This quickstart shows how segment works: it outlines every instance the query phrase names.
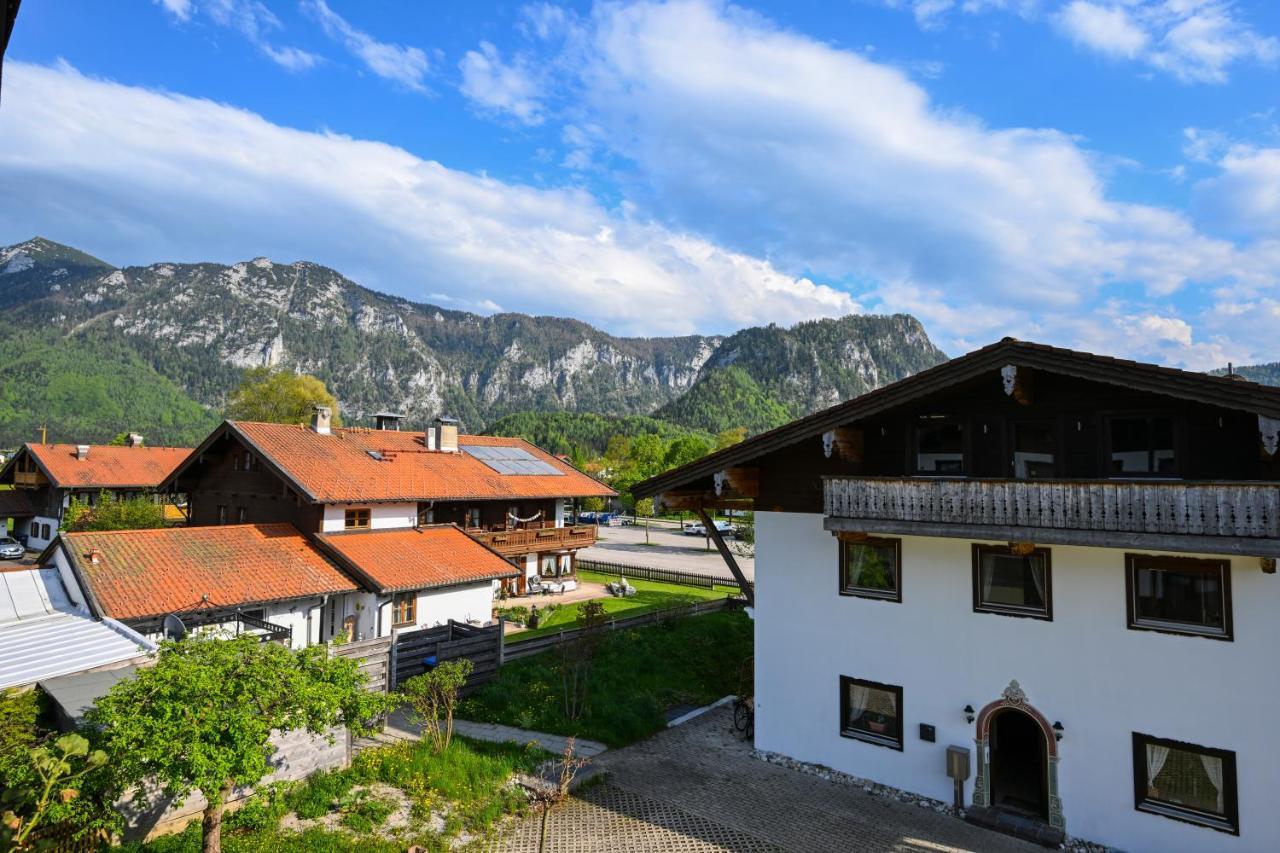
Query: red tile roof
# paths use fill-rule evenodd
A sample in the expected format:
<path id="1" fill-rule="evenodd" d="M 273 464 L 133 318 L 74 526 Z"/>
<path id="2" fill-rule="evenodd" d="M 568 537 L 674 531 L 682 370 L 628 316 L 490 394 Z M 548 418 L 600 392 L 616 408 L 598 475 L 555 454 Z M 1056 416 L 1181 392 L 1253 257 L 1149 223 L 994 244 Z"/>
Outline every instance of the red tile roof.
<path id="1" fill-rule="evenodd" d="M 459 436 L 459 444 L 518 447 L 561 472 L 557 475 L 504 475 L 463 451 L 445 452 L 427 450 L 422 432 L 361 429 L 337 429 L 325 436 L 303 426 L 231 421 L 229 426 L 314 500 L 321 503 L 343 503 L 416 500 L 527 499 L 615 495 L 611 489 L 522 439 L 485 436 Z"/>
<path id="2" fill-rule="evenodd" d="M 237 525 L 100 532 L 73 532 L 60 534 L 64 547 L 106 615 L 122 621 L 209 608 L 232 607 L 355 590 L 358 586 L 322 555 L 315 545 L 290 524 Z M 96 565 L 89 554 L 94 548 L 101 554 Z"/>
<path id="3" fill-rule="evenodd" d="M 92 445 L 85 460 L 76 457 L 77 446 L 70 444 L 41 444 L 29 443 L 23 449 L 33 456 L 48 475 L 54 486 L 64 488 L 155 488 L 171 474 L 192 452 L 192 448 Z"/>
<path id="4" fill-rule="evenodd" d="M 441 525 L 418 528 L 402 528 L 363 532 L 339 532 L 317 535 L 316 540 L 357 576 L 362 575 L 382 593 L 453 585 L 516 576 L 520 571 L 499 555 L 452 525 Z"/>

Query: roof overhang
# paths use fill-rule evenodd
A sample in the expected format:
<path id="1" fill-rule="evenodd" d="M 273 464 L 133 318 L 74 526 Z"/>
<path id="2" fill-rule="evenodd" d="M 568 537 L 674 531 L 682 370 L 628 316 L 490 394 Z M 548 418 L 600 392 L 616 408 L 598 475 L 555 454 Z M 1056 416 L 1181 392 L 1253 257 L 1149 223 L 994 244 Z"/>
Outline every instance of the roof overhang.
<path id="1" fill-rule="evenodd" d="M 856 421 L 870 417 L 1005 366 L 1026 367 L 1155 394 L 1248 412 L 1267 418 L 1280 419 L 1280 389 L 1245 381 L 1113 358 L 1006 338 L 1000 341 L 754 437 L 696 461 L 635 484 L 631 492 L 638 498 L 668 493 L 714 476 L 725 469 L 746 464 L 761 456 Z"/>

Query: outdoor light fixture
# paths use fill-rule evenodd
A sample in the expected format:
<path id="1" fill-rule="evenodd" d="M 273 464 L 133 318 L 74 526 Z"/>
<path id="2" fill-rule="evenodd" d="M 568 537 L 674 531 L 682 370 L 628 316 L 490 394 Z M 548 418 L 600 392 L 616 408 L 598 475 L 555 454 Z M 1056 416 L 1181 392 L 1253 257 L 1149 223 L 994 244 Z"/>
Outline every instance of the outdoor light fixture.
<path id="1" fill-rule="evenodd" d="M 963 710 L 967 723 L 973 724 L 975 717 L 975 711 L 971 704 L 966 704 Z"/>
<path id="2" fill-rule="evenodd" d="M 1060 741 L 1063 739 L 1064 731 L 1064 727 L 1060 721 L 1055 721 L 1052 726 L 1052 727 L 1056 741 Z"/>

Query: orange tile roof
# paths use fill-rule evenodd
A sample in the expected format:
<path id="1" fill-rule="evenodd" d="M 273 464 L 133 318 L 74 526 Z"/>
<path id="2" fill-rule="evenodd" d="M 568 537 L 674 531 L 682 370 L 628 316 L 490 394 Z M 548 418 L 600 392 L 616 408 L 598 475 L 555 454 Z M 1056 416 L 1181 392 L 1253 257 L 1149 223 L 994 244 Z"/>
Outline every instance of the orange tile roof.
<path id="1" fill-rule="evenodd" d="M 561 475 L 504 475 L 463 451 L 443 452 L 426 450 L 422 432 L 361 429 L 337 429 L 325 436 L 303 426 L 231 421 L 230 426 L 315 501 L 323 503 L 350 503 L 407 500 L 526 499 L 615 495 L 613 490 L 522 439 L 485 436 L 459 436 L 459 444 L 517 446 L 560 471 Z M 370 455 L 370 450 L 381 455 L 381 460 Z"/>
<path id="2" fill-rule="evenodd" d="M 101 532 L 73 532 L 60 534 L 64 547 L 106 615 L 121 620 L 160 616 L 168 613 L 256 604 L 354 590 L 358 585 L 336 568 L 306 537 L 290 524 L 252 524 Z M 96 565 L 89 555 L 95 547 L 101 554 Z"/>
<path id="3" fill-rule="evenodd" d="M 516 576 L 520 571 L 499 555 L 451 524 L 418 528 L 402 528 L 372 531 L 317 534 L 316 539 L 357 576 L 362 575 L 381 592 L 388 592 L 430 588 Z"/>
<path id="4" fill-rule="evenodd" d="M 36 459 L 57 488 L 155 488 L 171 474 L 192 452 L 192 448 L 92 445 L 86 458 L 82 460 L 76 457 L 77 446 L 72 444 L 42 444 L 28 443 L 24 449 Z"/>

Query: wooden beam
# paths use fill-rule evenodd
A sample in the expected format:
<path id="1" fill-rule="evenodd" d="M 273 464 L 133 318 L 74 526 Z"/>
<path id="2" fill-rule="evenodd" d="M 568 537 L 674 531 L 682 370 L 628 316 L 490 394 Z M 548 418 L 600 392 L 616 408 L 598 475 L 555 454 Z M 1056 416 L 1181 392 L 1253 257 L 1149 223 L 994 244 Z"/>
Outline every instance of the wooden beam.
<path id="1" fill-rule="evenodd" d="M 734 556 L 725 542 L 720 532 L 705 509 L 699 508 L 697 514 L 704 525 L 709 537 L 714 542 L 724 561 L 737 582 L 741 591 L 746 599 L 748 606 L 754 607 L 754 591 L 746 579 Z"/>
<path id="2" fill-rule="evenodd" d="M 730 467 L 714 474 L 715 492 L 717 498 L 726 497 L 757 497 L 759 493 L 759 469 L 754 467 Z"/>
<path id="3" fill-rule="evenodd" d="M 837 427 L 822 434 L 824 455 L 828 458 L 834 458 L 853 463 L 860 463 L 864 461 L 864 447 L 865 443 L 864 434 L 861 429 L 849 427 Z"/>
<path id="4" fill-rule="evenodd" d="M 739 497 L 720 497 L 709 491 L 693 490 L 678 490 L 661 493 L 656 499 L 656 503 L 669 510 L 697 512 L 702 507 L 721 509 L 753 510 L 754 506 L 754 499 Z"/>

